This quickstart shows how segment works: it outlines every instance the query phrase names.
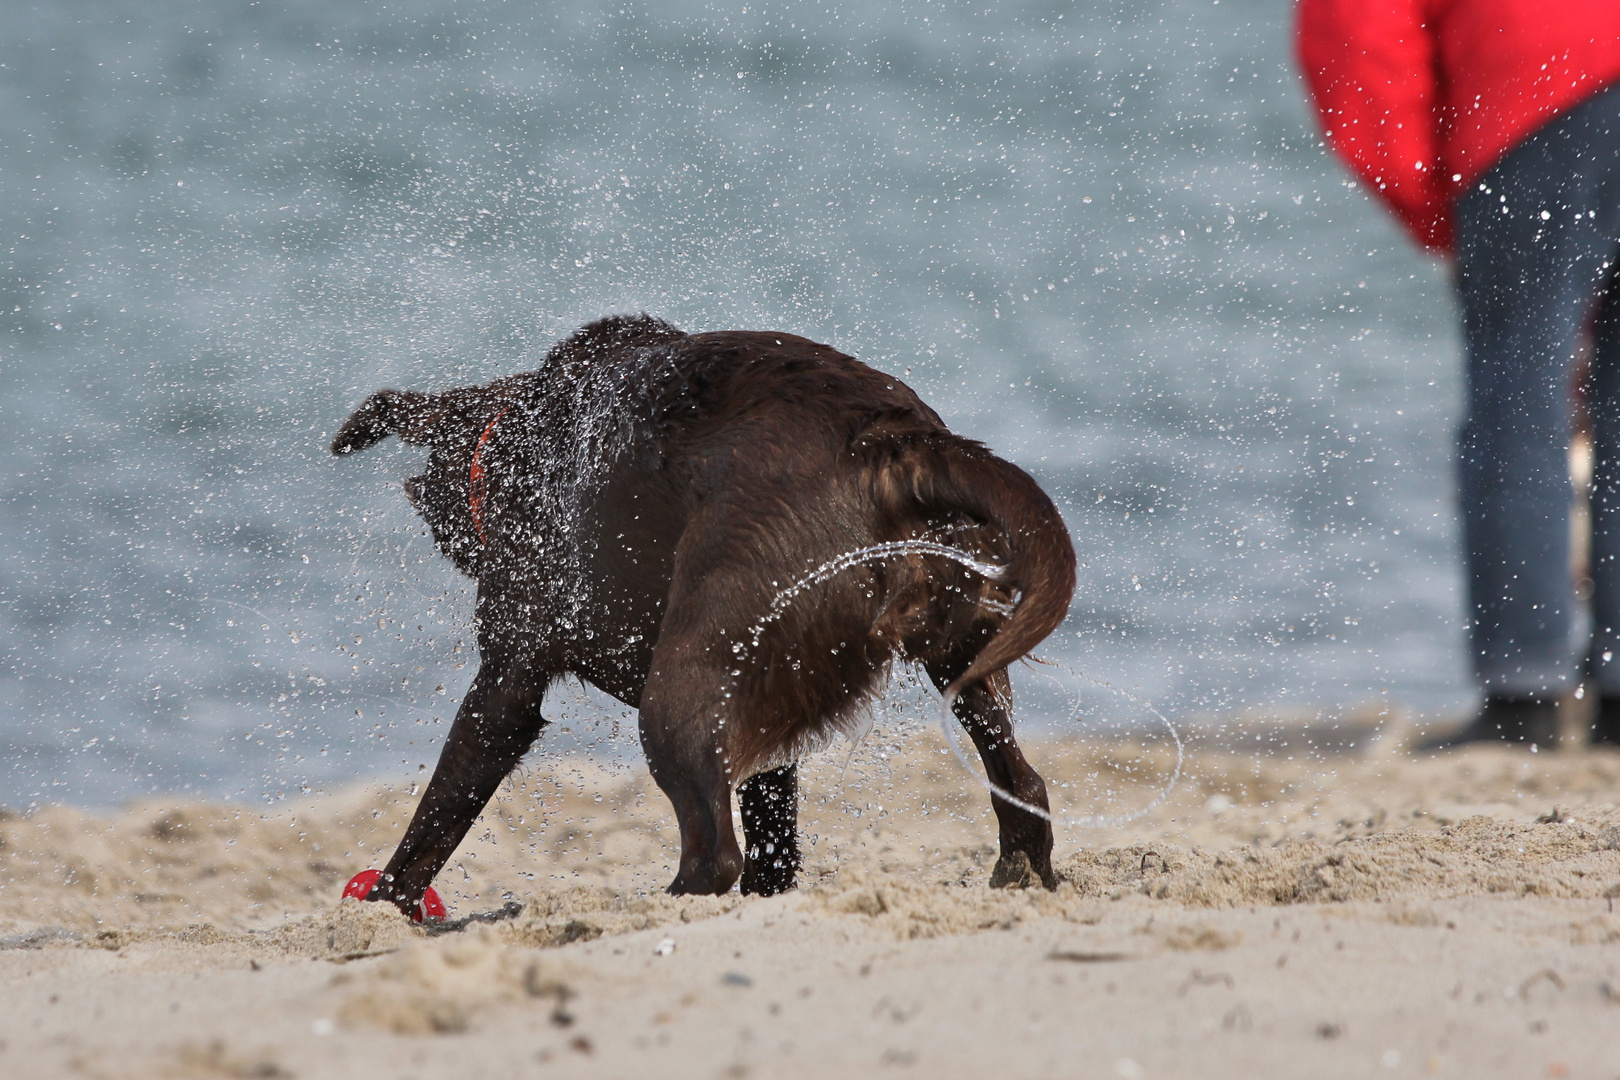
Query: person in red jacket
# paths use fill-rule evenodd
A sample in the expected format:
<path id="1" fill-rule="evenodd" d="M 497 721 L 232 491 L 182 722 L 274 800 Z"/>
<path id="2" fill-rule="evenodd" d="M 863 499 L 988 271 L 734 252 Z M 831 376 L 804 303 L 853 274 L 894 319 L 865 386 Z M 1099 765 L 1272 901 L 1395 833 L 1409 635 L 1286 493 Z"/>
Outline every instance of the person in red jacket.
<path id="1" fill-rule="evenodd" d="M 1460 492 L 1471 604 L 1470 639 L 1475 676 L 1485 694 L 1481 711 L 1459 735 L 1426 744 L 1433 748 L 1482 739 L 1555 745 L 1558 701 L 1587 674 L 1600 694 L 1593 739 L 1620 744 L 1620 271 L 1620 0 L 1300 0 L 1297 52 L 1329 143 L 1425 249 L 1453 257 L 1467 348 L 1467 410 L 1459 436 Z M 1576 602 L 1568 571 L 1570 384 L 1578 337 L 1590 332 L 1593 364 L 1586 389 L 1594 436 L 1591 559 L 1593 585 L 1590 640 L 1575 642 Z"/>

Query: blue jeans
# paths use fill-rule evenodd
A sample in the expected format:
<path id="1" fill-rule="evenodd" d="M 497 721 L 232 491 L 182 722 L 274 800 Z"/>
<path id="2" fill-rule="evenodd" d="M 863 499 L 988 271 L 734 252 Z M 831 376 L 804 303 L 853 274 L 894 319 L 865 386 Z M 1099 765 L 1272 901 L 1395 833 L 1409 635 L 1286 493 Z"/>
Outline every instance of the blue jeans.
<path id="1" fill-rule="evenodd" d="M 1466 416 L 1460 432 L 1460 493 L 1472 609 L 1471 646 L 1476 678 L 1488 693 L 1506 696 L 1552 696 L 1576 683 L 1581 659 L 1604 695 L 1620 696 L 1620 272 L 1620 86 L 1616 84 L 1550 122 L 1501 160 L 1457 202 L 1457 284 L 1464 312 L 1467 388 Z M 1574 641 L 1576 600 L 1569 570 L 1571 382 L 1577 337 L 1588 324 L 1593 328 L 1593 361 L 1587 390 L 1594 437 L 1591 641 Z"/>

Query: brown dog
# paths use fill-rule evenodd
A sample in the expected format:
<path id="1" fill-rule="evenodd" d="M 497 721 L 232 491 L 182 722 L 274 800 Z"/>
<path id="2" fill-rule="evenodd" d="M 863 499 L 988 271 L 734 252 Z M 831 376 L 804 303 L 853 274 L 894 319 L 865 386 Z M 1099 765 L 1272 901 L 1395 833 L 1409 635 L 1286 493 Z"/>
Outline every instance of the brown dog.
<path id="1" fill-rule="evenodd" d="M 643 315 L 599 320 L 552 348 L 539 371 L 436 394 L 380 390 L 347 420 L 331 445 L 336 455 L 365 449 L 390 435 L 432 448 L 425 472 L 405 485 L 444 553 L 478 582 L 476 620 L 481 662 L 416 814 L 372 895 L 410 912 L 494 792 L 542 731 L 542 695 L 551 681 L 571 672 L 640 711 L 640 737 L 652 775 L 675 806 L 683 849 L 673 893 L 725 893 L 741 878 L 743 892 L 773 894 L 793 886 L 797 864 L 795 759 L 851 720 L 896 656 L 922 663 L 972 737 L 993 783 L 1023 802 L 1047 807 L 1045 784 L 1018 750 L 1007 713 L 1007 665 L 1032 648 L 1063 620 L 1073 590 L 1076 560 L 1058 511 L 1027 473 L 949 431 L 907 386 L 829 347 L 787 334 L 739 331 L 690 335 Z M 996 580 L 935 554 L 892 554 L 871 559 L 809 588 L 766 620 L 781 591 L 840 554 L 875 544 L 912 539 L 939 541 L 1005 568 Z M 1052 828 L 1043 818 L 995 798 L 1002 853 L 993 884 L 1028 868 L 1051 888 Z M 738 789 L 747 853 L 739 849 L 729 819 L 732 788 Z"/>

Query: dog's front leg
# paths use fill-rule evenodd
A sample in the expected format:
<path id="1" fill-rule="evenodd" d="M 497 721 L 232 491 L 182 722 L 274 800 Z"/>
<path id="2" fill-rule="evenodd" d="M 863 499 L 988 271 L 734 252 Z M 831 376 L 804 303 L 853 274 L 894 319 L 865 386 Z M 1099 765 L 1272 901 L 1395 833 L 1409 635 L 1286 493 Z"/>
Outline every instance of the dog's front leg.
<path id="1" fill-rule="evenodd" d="M 432 777 L 413 818 L 386 869 L 367 899 L 390 901 L 407 914 L 413 913 L 427 886 L 440 871 L 502 781 L 532 745 L 545 723 L 539 710 L 547 678 L 517 662 L 495 663 L 486 658 L 460 707 Z"/>
<path id="2" fill-rule="evenodd" d="M 800 863 L 797 830 L 797 787 L 796 764 L 757 774 L 739 785 L 737 792 L 744 833 L 746 859 L 740 883 L 741 893 L 772 896 L 793 888 Z"/>

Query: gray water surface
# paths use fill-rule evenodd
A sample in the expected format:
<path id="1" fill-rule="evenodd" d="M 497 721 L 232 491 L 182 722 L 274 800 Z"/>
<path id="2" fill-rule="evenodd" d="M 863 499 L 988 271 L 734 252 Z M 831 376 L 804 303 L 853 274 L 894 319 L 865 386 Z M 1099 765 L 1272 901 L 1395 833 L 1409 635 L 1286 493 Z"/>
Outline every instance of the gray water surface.
<path id="1" fill-rule="evenodd" d="M 420 455 L 391 443 L 357 459 L 331 460 L 323 448 L 345 413 L 376 387 L 458 385 L 532 367 L 551 340 L 597 315 L 644 309 L 692 329 L 784 329 L 827 342 L 907 379 L 953 426 L 1025 466 L 1060 500 L 1085 565 L 1069 623 L 1044 651 L 1180 716 L 1390 705 L 1433 715 L 1466 705 L 1450 453 L 1458 403 L 1458 336 L 1442 266 L 1417 254 L 1321 148 L 1291 68 L 1287 0 L 960 4 L 436 3 L 10 3 L 0 33 L 0 803 L 105 802 L 156 789 L 256 798 L 429 766 L 471 672 L 470 588 L 433 551 L 398 488 Z M 575 700 L 575 740 L 633 755 L 633 716 Z M 1024 695 L 1026 724 L 1061 723 L 1062 692 L 1035 680 Z"/>

